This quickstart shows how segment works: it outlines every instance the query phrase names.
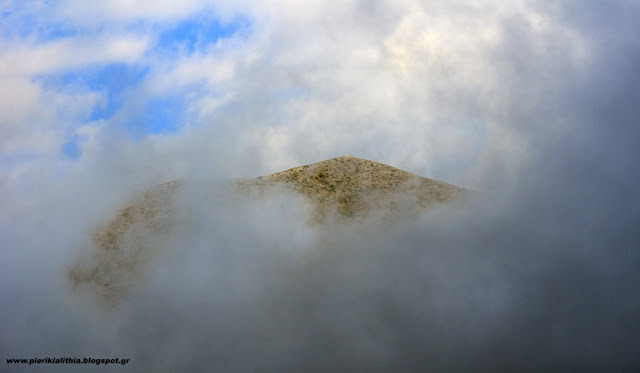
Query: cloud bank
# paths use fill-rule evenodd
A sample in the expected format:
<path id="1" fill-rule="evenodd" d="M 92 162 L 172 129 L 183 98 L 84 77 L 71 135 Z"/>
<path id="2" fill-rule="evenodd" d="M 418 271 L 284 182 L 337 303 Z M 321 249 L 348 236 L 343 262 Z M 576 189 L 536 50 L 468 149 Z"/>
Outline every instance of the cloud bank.
<path id="1" fill-rule="evenodd" d="M 637 38 L 639 7 L 629 1 L 599 2 L 385 2 L 297 3 L 282 1 L 207 4 L 189 1 L 175 11 L 169 3 L 150 9 L 125 2 L 108 2 L 96 9 L 72 1 L 56 3 L 4 4 L 0 112 L 0 224 L 2 319 L 1 358 L 53 356 L 125 357 L 130 371 L 203 369 L 228 371 L 427 370 L 445 371 L 638 370 L 639 253 L 638 139 L 640 43 Z M 483 191 L 480 199 L 465 209 L 441 210 L 382 229 L 375 220 L 358 227 L 309 228 L 302 223 L 306 207 L 286 196 L 234 204 L 196 189 L 180 196 L 178 231 L 156 247 L 163 254 L 150 263 L 129 301 L 116 311 L 105 311 L 87 296 L 71 291 L 65 272 L 90 245 L 90 231 L 107 220 L 137 191 L 174 178 L 213 179 L 254 176 L 346 154 L 383 162 L 415 173 Z M 188 38 L 175 31 L 186 22 L 234 26 L 214 37 L 198 26 Z M 159 129 L 152 112 L 164 107 L 177 122 L 169 131 Z M 140 71 L 118 76 L 102 85 L 105 71 Z M 75 158 L 61 151 L 70 140 L 78 147 Z M 116 62 L 125 69 L 108 70 Z"/>

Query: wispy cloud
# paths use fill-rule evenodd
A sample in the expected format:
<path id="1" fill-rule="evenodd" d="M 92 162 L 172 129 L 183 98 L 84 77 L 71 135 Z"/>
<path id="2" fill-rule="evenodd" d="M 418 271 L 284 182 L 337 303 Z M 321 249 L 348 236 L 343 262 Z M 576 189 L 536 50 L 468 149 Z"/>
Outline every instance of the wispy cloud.
<path id="1" fill-rule="evenodd" d="M 122 62 L 127 63 L 134 63 L 140 59 L 149 46 L 148 37 L 138 35 L 134 36 L 124 36 L 89 38 L 85 39 L 80 37 L 63 39 L 36 45 L 24 45 L 20 42 L 2 46 L 4 51 L 0 57 L 2 61 L 0 68 L 4 75 L 23 75 L 32 76 L 38 74 L 44 74 L 64 70 L 82 68 L 94 64 L 105 64 Z"/>

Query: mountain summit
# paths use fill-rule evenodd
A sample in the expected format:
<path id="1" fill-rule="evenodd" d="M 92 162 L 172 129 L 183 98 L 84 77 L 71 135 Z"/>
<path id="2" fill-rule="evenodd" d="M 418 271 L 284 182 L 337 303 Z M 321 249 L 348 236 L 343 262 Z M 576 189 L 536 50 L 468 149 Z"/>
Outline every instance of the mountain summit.
<path id="1" fill-rule="evenodd" d="M 450 201 L 464 193 L 465 189 L 439 181 L 421 177 L 388 165 L 351 156 L 343 156 L 312 164 L 298 167 L 253 179 L 235 180 L 235 185 L 239 190 L 259 189 L 263 190 L 278 185 L 288 188 L 300 193 L 315 205 L 314 215 L 315 221 L 321 221 L 325 213 L 330 209 L 335 208 L 341 218 L 361 217 L 372 211 L 393 211 L 403 199 L 420 208 L 428 208 L 440 203 Z"/>

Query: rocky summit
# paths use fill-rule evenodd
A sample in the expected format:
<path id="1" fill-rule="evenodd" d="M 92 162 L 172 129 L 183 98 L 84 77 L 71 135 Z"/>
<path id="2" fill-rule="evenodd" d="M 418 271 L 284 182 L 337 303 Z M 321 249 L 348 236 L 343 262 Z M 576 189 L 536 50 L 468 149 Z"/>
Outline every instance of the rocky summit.
<path id="1" fill-rule="evenodd" d="M 372 212 L 392 212 L 399 208 L 398 204 L 404 199 L 413 206 L 423 209 L 452 200 L 464 193 L 465 189 L 442 182 L 418 176 L 391 166 L 351 156 L 344 156 L 252 179 L 235 181 L 236 188 L 242 191 L 255 189 L 266 190 L 278 184 L 301 194 L 314 205 L 314 222 L 322 222 L 327 211 L 336 209 L 339 218 L 356 218 L 365 216 Z"/>

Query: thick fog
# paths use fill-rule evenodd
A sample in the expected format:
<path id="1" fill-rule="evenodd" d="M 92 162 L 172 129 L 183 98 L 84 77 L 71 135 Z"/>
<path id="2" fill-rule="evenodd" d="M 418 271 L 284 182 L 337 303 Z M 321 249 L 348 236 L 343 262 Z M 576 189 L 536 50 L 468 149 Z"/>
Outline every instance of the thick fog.
<path id="1" fill-rule="evenodd" d="M 334 8 L 317 5 L 305 10 L 279 2 L 268 6 L 244 4 L 256 18 L 255 34 L 234 49 L 220 51 L 242 61 L 257 53 L 264 63 L 237 67 L 240 76 L 220 84 L 235 94 L 215 114 L 172 135 L 131 140 L 114 125 L 97 128 L 84 145 L 82 156 L 73 161 L 44 157 L 22 160 L 9 155 L 9 140 L 4 139 L 0 187 L 0 350 L 2 371 L 89 369 L 83 365 L 11 366 L 3 359 L 53 357 L 130 358 L 128 365 L 90 367 L 95 371 L 637 371 L 640 367 L 640 211 L 638 147 L 640 143 L 640 9 L 634 1 L 524 2 L 518 5 L 481 1 L 472 6 L 464 2 L 437 2 L 415 6 L 398 2 L 361 2 Z M 90 236 L 97 226 L 109 221 L 132 198 L 153 185 L 174 179 L 213 180 L 254 176 L 348 153 L 477 190 L 469 201 L 433 210 L 416 220 L 407 218 L 390 223 L 375 216 L 353 225 L 328 222 L 324 227 L 305 224 L 309 206 L 298 196 L 278 192 L 263 200 L 233 198 L 220 189 L 196 181 L 178 192 L 173 229 L 167 239 L 147 238 L 156 249 L 124 302 L 116 308 L 105 307 L 86 289 L 73 289 L 67 273 L 77 260 L 95 250 Z M 297 84 L 303 93 L 289 101 L 272 99 L 271 84 L 282 90 Z M 358 45 L 375 46 L 380 39 L 389 59 Z M 13 125 L 12 139 L 28 136 Z M 232 5 L 219 5 L 219 12 L 234 12 Z"/>

